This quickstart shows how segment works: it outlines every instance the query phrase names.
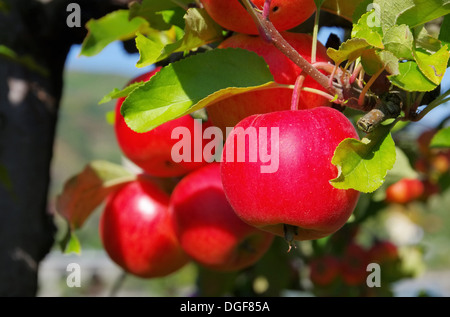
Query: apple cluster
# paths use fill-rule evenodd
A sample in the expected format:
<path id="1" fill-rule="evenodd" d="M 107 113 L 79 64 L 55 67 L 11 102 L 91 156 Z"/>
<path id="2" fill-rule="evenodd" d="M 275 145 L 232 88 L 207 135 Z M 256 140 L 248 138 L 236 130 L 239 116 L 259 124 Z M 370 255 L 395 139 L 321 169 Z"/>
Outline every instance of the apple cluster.
<path id="1" fill-rule="evenodd" d="M 434 128 L 423 131 L 416 140 L 417 150 L 417 155 L 414 162 L 414 169 L 419 172 L 418 178 L 404 178 L 386 188 L 386 202 L 390 203 L 405 204 L 416 201 L 425 201 L 432 196 L 442 192 L 441 184 L 442 180 L 448 177 L 450 169 L 450 151 L 447 149 L 430 148 L 430 142 L 438 130 Z"/>
<path id="2" fill-rule="evenodd" d="M 331 107 L 330 100 L 319 94 L 302 91 L 298 103 L 293 105 L 293 86 L 302 73 L 301 69 L 272 45 L 259 36 L 253 21 L 239 1 L 202 0 L 203 8 L 225 29 L 232 31 L 232 35 L 222 42 L 218 48 L 238 48 L 252 51 L 264 58 L 276 82 L 287 87 L 248 92 L 224 99 L 207 107 L 208 119 L 198 127 L 199 122 L 189 114 L 165 123 L 148 132 L 138 133 L 128 127 L 121 113 L 121 108 L 124 98 L 119 99 L 116 106 L 115 131 L 118 143 L 124 155 L 141 170 L 140 177 L 109 195 L 100 223 L 100 233 L 106 251 L 114 261 L 128 272 L 144 278 L 165 276 L 179 269 L 191 260 L 210 269 L 220 271 L 237 271 L 253 265 L 266 253 L 276 236 L 283 237 L 290 247 L 295 240 L 313 240 L 329 236 L 343 227 L 353 212 L 359 198 L 359 191 L 338 189 L 330 185 L 330 180 L 338 177 L 339 171 L 331 162 L 336 147 L 346 138 L 359 138 L 354 126 L 343 113 Z M 214 126 L 224 130 L 234 127 L 224 140 L 222 160 L 212 161 L 204 156 L 202 160 L 173 161 L 172 150 L 177 141 L 172 136 L 172 130 L 181 126 L 192 132 Z M 311 62 L 313 39 L 309 34 L 293 33 L 289 29 L 302 23 L 315 12 L 315 1 L 298 0 L 294 1 L 273 0 L 268 10 L 270 19 L 293 48 Z M 261 168 L 266 162 L 261 156 L 254 160 L 250 160 L 251 147 L 257 147 L 257 153 L 272 153 L 277 148 L 277 170 L 262 174 Z M 324 45 L 317 43 L 316 63 L 329 63 Z M 158 67 L 152 71 L 129 82 L 148 81 L 162 69 Z M 323 87 L 307 76 L 302 86 L 324 91 Z M 275 142 L 250 142 L 249 131 L 255 131 L 257 140 L 273 140 L 275 129 L 278 133 Z M 252 2 L 262 10 L 262 0 Z M 233 150 L 232 155 L 224 155 L 231 146 Z"/>
<path id="3" fill-rule="evenodd" d="M 408 277 L 402 268 L 402 260 L 398 246 L 390 241 L 381 239 L 375 239 L 370 246 L 363 246 L 354 240 L 346 243 L 342 249 L 336 249 L 328 253 L 316 254 L 308 260 L 308 277 L 313 286 L 313 293 L 319 296 L 333 296 L 337 294 L 340 296 L 387 296 L 391 294 L 391 283 L 400 279 Z M 375 278 L 371 277 L 371 268 L 377 268 L 380 275 Z M 374 279 L 378 279 L 376 287 L 369 287 L 369 283 L 375 283 Z"/>

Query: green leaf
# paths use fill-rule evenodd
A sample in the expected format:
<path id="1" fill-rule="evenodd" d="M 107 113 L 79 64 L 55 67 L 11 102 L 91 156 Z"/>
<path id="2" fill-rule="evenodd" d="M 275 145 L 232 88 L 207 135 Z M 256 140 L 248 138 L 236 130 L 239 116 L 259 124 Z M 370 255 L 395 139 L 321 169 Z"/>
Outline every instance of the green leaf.
<path id="1" fill-rule="evenodd" d="M 361 62 L 363 66 L 366 73 L 371 76 L 375 74 L 379 71 L 384 68 L 389 74 L 394 75 L 399 75 L 399 59 L 390 52 L 385 50 L 381 51 L 373 49 L 363 51 L 361 58 Z"/>
<path id="2" fill-rule="evenodd" d="M 330 182 L 335 187 L 341 189 L 354 189 L 365 193 L 369 193 L 374 191 L 382 185 L 389 170 L 393 168 L 396 158 L 395 144 L 390 133 L 390 126 L 381 125 L 375 130 L 360 141 L 355 139 L 346 139 L 340 143 L 336 150 L 331 163 L 338 167 L 339 171 L 339 176 Z"/>
<path id="3" fill-rule="evenodd" d="M 438 18 L 450 13 L 450 0 L 410 0 L 404 2 L 409 2 L 413 4 L 412 6 L 401 12 L 397 20 L 397 24 L 406 24 L 412 27 L 424 24 Z"/>
<path id="4" fill-rule="evenodd" d="M 113 90 L 103 97 L 99 104 L 103 104 L 108 102 L 114 99 L 127 97 L 132 91 L 138 87 L 143 85 L 145 83 L 143 82 L 136 82 L 131 84 L 130 84 L 121 90 L 117 88 L 113 89 Z"/>
<path id="5" fill-rule="evenodd" d="M 374 10 L 373 0 L 360 0 L 355 8 L 352 15 L 352 19 L 353 23 L 356 23 L 362 16 L 368 12 L 372 12 L 368 16 L 368 20 L 367 22 L 372 25 L 380 24 L 379 23 L 379 13 Z"/>
<path id="6" fill-rule="evenodd" d="M 18 63 L 29 69 L 38 73 L 44 76 L 48 76 L 49 72 L 47 68 L 43 67 L 36 62 L 32 56 L 28 55 L 24 55 L 20 56 L 10 48 L 4 45 L 0 45 L 0 58 L 5 58 L 10 60 L 16 63 Z"/>
<path id="7" fill-rule="evenodd" d="M 430 35 L 427 29 L 422 25 L 417 27 L 413 29 L 414 33 L 415 43 L 416 49 L 422 49 L 427 51 L 431 53 L 434 53 L 438 51 L 442 46 L 442 41 Z M 441 34 L 443 30 L 443 28 L 442 30 L 443 24 L 441 27 Z M 446 44 L 450 44 L 450 42 Z"/>
<path id="8" fill-rule="evenodd" d="M 438 131 L 431 140 L 430 147 L 435 148 L 449 148 L 450 146 L 450 127 L 448 127 Z"/>
<path id="9" fill-rule="evenodd" d="M 330 58 L 334 61 L 336 65 L 339 65 L 347 59 L 349 64 L 359 58 L 364 51 L 372 46 L 364 39 L 358 38 L 354 38 L 346 41 L 347 42 L 342 43 L 338 50 L 332 48 L 328 48 L 327 53 Z"/>
<path id="10" fill-rule="evenodd" d="M 137 178 L 131 173 L 120 165 L 115 164 L 105 161 L 98 160 L 88 163 L 85 168 L 78 174 L 70 178 L 64 185 L 63 192 L 57 197 L 56 204 L 56 211 L 67 220 L 71 229 L 76 229 L 81 228 L 85 221 L 112 191 L 116 190 L 127 183 Z"/>
<path id="11" fill-rule="evenodd" d="M 78 238 L 75 233 L 71 230 L 69 230 L 66 239 L 62 240 L 60 244 L 62 251 L 65 254 L 69 254 L 74 253 L 78 255 L 82 254 L 81 253 L 81 245 Z"/>
<path id="12" fill-rule="evenodd" d="M 374 25 L 369 27 L 368 23 L 370 16 L 374 13 L 371 11 L 366 13 L 358 20 L 357 24 L 354 24 L 352 29 L 351 36 L 353 38 L 363 38 L 371 45 L 378 48 L 383 49 L 384 47 L 381 27 Z"/>
<path id="13" fill-rule="evenodd" d="M 136 67 L 142 68 L 147 66 L 152 65 L 158 61 L 162 60 L 161 55 L 162 57 L 162 52 L 165 46 L 165 44 L 160 41 L 149 38 L 139 33 L 138 33 L 135 39 L 136 45 L 140 55 L 140 58 L 136 65 Z"/>
<path id="14" fill-rule="evenodd" d="M 438 86 L 426 78 L 420 70 L 416 62 L 412 61 L 407 62 L 399 64 L 399 74 L 388 77 L 392 83 L 398 87 L 411 92 L 419 91 L 420 92 L 425 92 L 434 90 Z"/>
<path id="15" fill-rule="evenodd" d="M 168 57 L 175 52 L 185 52 L 197 49 L 199 47 L 222 39 L 222 29 L 207 13 L 204 9 L 191 8 L 187 11 L 185 17 L 186 24 L 183 37 L 176 42 L 165 45 L 151 40 L 141 35 L 136 38 L 136 44 L 141 56 L 136 67 L 143 67 L 151 65 Z"/>
<path id="16" fill-rule="evenodd" d="M 352 21 L 353 15 L 361 0 L 325 0 L 322 5 L 321 8 L 322 9 L 337 15 L 349 21 Z"/>
<path id="17" fill-rule="evenodd" d="M 413 50 L 414 38 L 412 33 L 410 29 L 407 25 L 399 25 L 391 28 L 385 32 L 383 40 L 386 49 L 394 54 L 397 58 L 402 59 L 406 59 L 411 60 L 413 59 L 412 50 Z"/>
<path id="18" fill-rule="evenodd" d="M 143 0 L 142 3 L 135 1 L 130 4 L 130 18 L 139 17 L 146 19 L 152 28 L 160 30 L 169 30 L 173 24 L 183 29 L 184 25 L 183 16 L 189 3 L 193 1 L 189 0 L 179 0 L 175 1 L 167 0 Z"/>
<path id="19" fill-rule="evenodd" d="M 450 15 L 446 15 L 443 20 L 440 28 L 439 39 L 441 41 L 450 46 Z"/>
<path id="20" fill-rule="evenodd" d="M 163 123 L 193 112 L 221 99 L 256 88 L 273 86 L 273 77 L 268 68 L 267 64 L 263 58 L 252 52 L 243 49 L 229 48 L 227 49 L 217 49 L 195 55 L 173 63 L 163 68 L 147 82 L 133 91 L 124 101 L 121 110 L 126 122 L 131 129 L 138 132 L 146 132 Z"/>
<path id="21" fill-rule="evenodd" d="M 137 32 L 143 32 L 149 28 L 148 22 L 144 19 L 140 17 L 136 17 L 130 20 L 128 10 L 118 10 L 104 16 L 98 20 L 92 19 L 87 22 L 86 27 L 88 29 L 88 33 L 82 44 L 80 55 L 89 56 L 93 56 L 101 52 L 109 44 L 117 40 L 127 40 L 133 38 Z"/>
<path id="22" fill-rule="evenodd" d="M 415 59 L 422 73 L 432 82 L 437 85 L 441 83 L 446 71 L 450 56 L 447 45 L 444 45 L 440 50 L 435 53 L 431 55 L 422 51 L 418 50 L 415 51 L 414 54 Z"/>
<path id="23" fill-rule="evenodd" d="M 380 10 L 381 26 L 384 32 L 396 25 L 406 24 L 411 27 L 415 27 L 426 23 L 449 13 L 450 11 L 450 0 L 374 0 L 373 2 Z"/>

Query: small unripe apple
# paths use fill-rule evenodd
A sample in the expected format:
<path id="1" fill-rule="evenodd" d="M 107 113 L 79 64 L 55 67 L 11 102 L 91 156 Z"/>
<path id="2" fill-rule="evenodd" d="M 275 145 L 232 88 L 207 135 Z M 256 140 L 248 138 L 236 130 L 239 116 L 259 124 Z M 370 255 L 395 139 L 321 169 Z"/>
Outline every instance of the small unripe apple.
<path id="1" fill-rule="evenodd" d="M 241 120 L 251 115 L 291 109 L 292 89 L 286 88 L 274 88 L 272 89 L 249 92 L 244 93 L 222 100 L 207 107 L 207 111 L 210 119 L 213 125 L 218 127 L 225 131 L 227 127 L 233 127 Z M 275 82 L 288 85 L 294 85 L 298 77 L 303 70 L 293 62 L 272 44 L 265 41 L 260 37 L 243 34 L 235 34 L 220 44 L 218 48 L 239 48 L 248 50 L 254 52 L 264 58 L 274 79 Z M 291 46 L 303 56 L 307 61 L 311 61 L 311 54 L 313 39 L 309 34 L 286 32 L 282 32 L 281 34 Z M 322 106 L 330 106 L 329 100 L 324 97 L 314 93 L 302 91 L 300 95 L 298 109 L 304 109 Z M 318 43 L 316 58 L 317 62 L 328 62 L 329 60 L 325 47 L 319 42 Z M 305 80 L 303 86 L 316 89 L 322 91 L 326 90 L 309 76 Z"/>
<path id="2" fill-rule="evenodd" d="M 174 217 L 177 236 L 185 252 L 194 260 L 203 266 L 213 270 L 224 271 L 236 271 L 250 266 L 257 262 L 266 252 L 272 243 L 274 236 L 271 234 L 250 226 L 237 217 L 227 200 L 224 193 L 220 175 L 220 163 L 212 163 L 193 172 L 184 177 L 175 188 L 172 194 L 170 204 L 170 210 Z"/>
<path id="3" fill-rule="evenodd" d="M 359 138 L 352 123 L 341 112 L 329 107 L 320 107 L 315 109 L 292 111 L 281 111 L 247 117 L 235 126 L 227 138 L 224 146 L 221 167 L 222 180 L 227 198 L 240 218 L 251 225 L 284 237 L 289 230 L 291 236 L 286 240 L 310 240 L 327 236 L 335 232 L 345 224 L 352 213 L 359 198 L 359 192 L 352 189 L 346 190 L 334 188 L 329 182 L 338 176 L 338 169 L 331 162 L 334 152 L 341 141 L 347 138 Z"/>
<path id="4" fill-rule="evenodd" d="M 237 0 L 201 0 L 201 2 L 208 13 L 216 22 L 224 28 L 236 32 L 250 34 L 257 34 L 258 32 L 256 25 L 251 16 L 246 10 L 244 6 Z M 315 4 L 313 0 L 271 0 L 269 19 L 279 31 L 287 30 L 297 26 L 304 22 L 315 12 L 316 8 Z M 252 3 L 262 10 L 265 0 L 253 0 Z"/>
<path id="5" fill-rule="evenodd" d="M 389 186 L 386 190 L 386 201 L 392 203 L 405 204 L 418 199 L 424 194 L 424 186 L 423 182 L 419 179 L 411 179 L 405 178 Z"/>
<path id="6" fill-rule="evenodd" d="M 195 158 L 196 135 L 202 136 L 205 129 L 211 126 L 210 121 L 202 122 L 194 119 L 190 114 L 167 122 L 145 133 L 139 133 L 132 130 L 126 123 L 120 111 L 123 102 L 126 98 L 118 98 L 115 110 L 115 122 L 114 127 L 117 141 L 124 155 L 146 173 L 156 177 L 175 177 L 184 175 L 193 170 L 205 165 L 208 158 L 201 156 L 201 161 Z M 172 150 L 174 146 L 179 140 L 172 136 L 173 129 L 183 127 L 189 130 L 191 138 L 191 143 L 192 147 L 190 160 L 183 160 L 180 162 L 175 162 L 172 156 Z M 142 75 L 131 81 L 129 84 L 140 81 L 147 81 L 159 71 L 162 67 L 157 67 L 156 69 L 148 73 Z M 202 151 L 206 143 L 201 137 L 201 142 L 200 146 Z"/>
<path id="7" fill-rule="evenodd" d="M 106 252 L 112 260 L 126 271 L 139 277 L 150 278 L 166 276 L 180 269 L 189 262 L 189 258 L 182 249 L 176 237 L 172 216 L 169 212 L 169 195 L 160 189 L 144 175 L 139 175 L 137 180 L 126 184 L 117 191 L 108 196 L 99 224 L 99 230 L 101 239 Z"/>

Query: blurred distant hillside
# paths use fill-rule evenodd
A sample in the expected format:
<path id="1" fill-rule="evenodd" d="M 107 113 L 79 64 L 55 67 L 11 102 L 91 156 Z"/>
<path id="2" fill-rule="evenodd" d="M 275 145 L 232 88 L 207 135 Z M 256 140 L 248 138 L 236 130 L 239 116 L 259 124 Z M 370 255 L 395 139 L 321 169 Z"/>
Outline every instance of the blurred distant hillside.
<path id="1" fill-rule="evenodd" d="M 98 103 L 102 97 L 115 88 L 122 88 L 131 78 L 117 75 L 69 71 L 65 73 L 63 97 L 60 110 L 52 166 L 52 182 L 50 190 L 50 200 L 52 204 L 55 198 L 61 191 L 66 180 L 83 169 L 86 164 L 93 160 L 106 160 L 116 163 L 121 163 L 121 152 L 116 142 L 113 127 L 106 119 L 107 113 L 115 109 L 115 101 L 100 105 Z M 92 235 L 96 239 L 94 227 L 98 215 L 95 215 L 91 221 L 93 230 L 83 230 L 82 234 Z M 97 247 L 99 242 L 92 242 Z"/>

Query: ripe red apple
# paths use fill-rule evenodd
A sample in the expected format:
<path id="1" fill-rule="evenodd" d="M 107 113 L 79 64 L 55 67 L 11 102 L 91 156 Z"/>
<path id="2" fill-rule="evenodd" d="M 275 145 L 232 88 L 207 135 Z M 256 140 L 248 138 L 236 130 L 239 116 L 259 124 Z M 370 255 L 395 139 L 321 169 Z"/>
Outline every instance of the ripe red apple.
<path id="1" fill-rule="evenodd" d="M 175 272 L 189 262 L 189 258 L 182 249 L 176 237 L 172 218 L 168 208 L 169 202 L 169 195 L 164 192 L 151 181 L 143 175 L 139 175 L 138 179 L 126 185 L 110 195 L 106 200 L 105 207 L 100 219 L 99 228 L 101 238 L 105 250 L 112 260 L 129 273 L 144 278 L 163 277 Z"/>
<path id="2" fill-rule="evenodd" d="M 285 88 L 277 88 L 272 89 L 243 93 L 223 100 L 206 107 L 211 123 L 225 131 L 227 127 L 233 127 L 241 120 L 251 115 L 290 109 L 293 90 Z M 269 67 L 270 71 L 274 77 L 275 82 L 288 85 L 294 85 L 302 70 L 294 63 L 273 45 L 264 41 L 261 37 L 242 34 L 235 34 L 220 44 L 218 48 L 241 48 L 254 52 L 263 57 Z M 282 36 L 288 41 L 290 45 L 302 55 L 306 60 L 311 61 L 311 52 L 313 40 L 309 34 L 298 33 L 282 32 Z M 301 92 L 298 108 L 304 109 L 330 105 L 329 100 L 322 96 L 309 92 Z M 318 42 L 317 55 L 317 62 L 329 62 L 325 46 Z M 310 77 L 306 77 L 304 87 L 314 88 L 318 90 L 325 91 L 325 89 Z"/>
<path id="3" fill-rule="evenodd" d="M 423 182 L 419 179 L 411 179 L 405 178 L 389 186 L 386 190 L 386 201 L 392 203 L 405 204 L 418 199 L 424 194 L 424 186 Z"/>
<path id="4" fill-rule="evenodd" d="M 340 268 L 342 280 L 349 286 L 354 286 L 363 284 L 366 280 L 367 276 L 367 266 L 370 262 L 369 257 L 369 253 L 362 247 L 355 243 L 350 243 L 347 247 L 341 260 L 341 268 Z"/>
<path id="5" fill-rule="evenodd" d="M 255 23 L 243 5 L 240 4 L 238 0 L 201 0 L 201 2 L 208 13 L 216 22 L 224 28 L 236 32 L 250 34 L 257 34 L 258 32 Z M 305 21 L 315 12 L 316 8 L 315 4 L 313 0 L 271 0 L 269 19 L 279 31 L 287 30 L 299 25 Z M 253 3 L 261 10 L 264 5 L 264 0 L 253 0 Z"/>
<path id="6" fill-rule="evenodd" d="M 221 271 L 233 271 L 242 269 L 252 265 L 262 257 L 270 246 L 273 240 L 273 235 L 248 225 L 238 218 L 227 200 L 224 193 L 220 175 L 220 163 L 212 163 L 185 176 L 175 188 L 172 194 L 170 204 L 170 210 L 174 217 L 177 236 L 185 252 L 198 263 L 210 269 Z"/>
<path id="7" fill-rule="evenodd" d="M 351 189 L 347 190 L 337 189 L 331 185 L 330 181 L 338 176 L 338 170 L 331 162 L 335 150 L 341 141 L 347 138 L 358 138 L 358 134 L 350 121 L 341 112 L 329 107 L 320 107 L 315 109 L 292 111 L 281 111 L 251 116 L 239 122 L 226 139 L 221 164 L 221 175 L 226 196 L 239 217 L 251 225 L 281 236 L 288 232 L 294 235 L 286 240 L 305 240 L 316 239 L 327 236 L 335 232 L 345 224 L 352 213 L 359 198 L 359 192 Z"/>
<path id="8" fill-rule="evenodd" d="M 207 164 L 206 159 L 202 154 L 201 159 L 195 158 L 195 145 L 196 147 L 195 134 L 202 135 L 204 130 L 211 125 L 209 121 L 205 122 L 196 121 L 192 116 L 187 115 L 163 124 L 150 131 L 143 133 L 138 133 L 129 128 L 120 112 L 120 109 L 125 98 L 121 98 L 117 100 L 114 126 L 117 141 L 122 151 L 127 158 L 150 175 L 158 177 L 175 177 L 184 175 L 191 171 Z M 172 131 L 178 127 L 184 127 L 190 131 L 192 148 L 190 161 L 175 162 L 172 157 L 172 147 L 181 140 L 172 137 Z M 131 81 L 129 84 L 139 81 L 147 81 L 159 71 L 161 67 L 158 68 Z M 207 142 L 203 141 L 200 145 L 202 151 Z M 203 140 L 201 138 L 196 140 Z"/>
<path id="9" fill-rule="evenodd" d="M 340 265 L 339 261 L 335 256 L 329 255 L 324 255 L 324 256 L 313 258 L 309 264 L 310 271 L 309 276 L 311 281 L 314 285 L 323 287 L 327 286 L 331 284 L 336 280 L 339 275 L 340 271 Z"/>

